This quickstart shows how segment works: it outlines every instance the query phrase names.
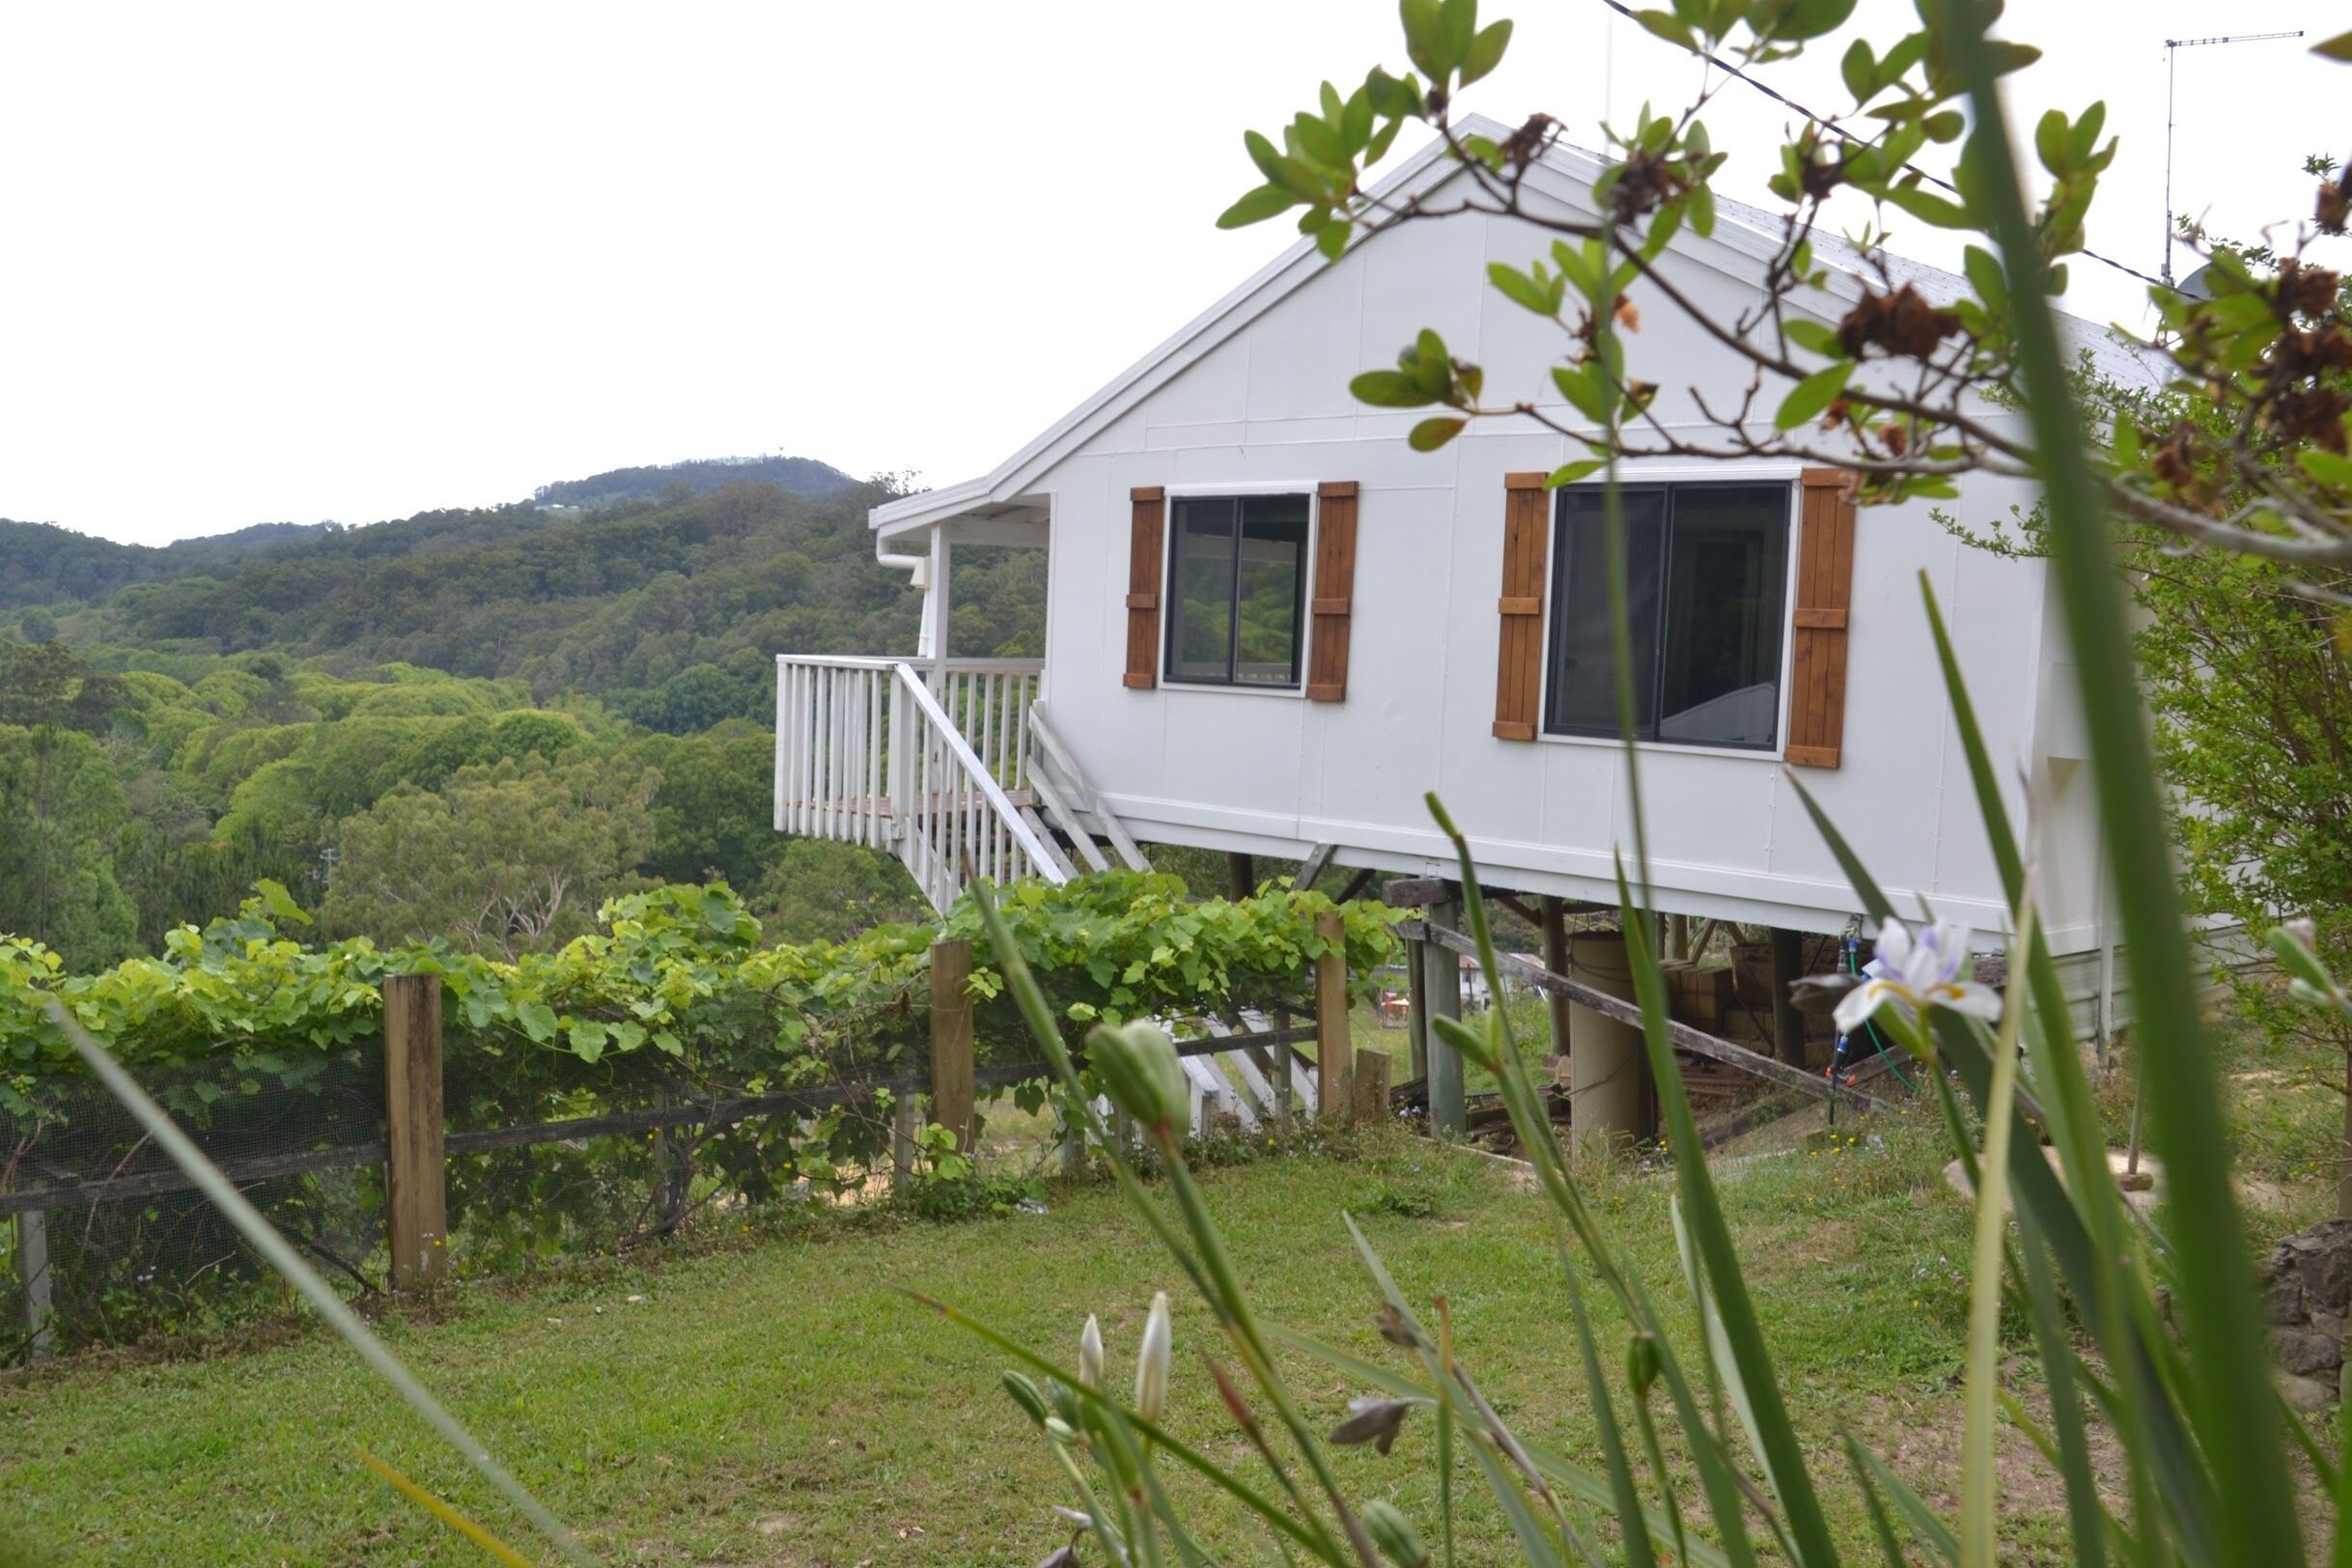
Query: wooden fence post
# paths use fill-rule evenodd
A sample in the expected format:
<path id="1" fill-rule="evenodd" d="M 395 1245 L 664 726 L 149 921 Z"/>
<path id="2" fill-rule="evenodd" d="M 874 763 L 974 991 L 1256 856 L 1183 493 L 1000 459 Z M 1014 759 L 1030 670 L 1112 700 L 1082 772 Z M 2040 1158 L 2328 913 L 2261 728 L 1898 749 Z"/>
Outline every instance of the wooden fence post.
<path id="1" fill-rule="evenodd" d="M 53 1282 L 50 1274 L 46 1235 L 46 1211 L 29 1209 L 17 1215 L 17 1266 L 22 1293 L 29 1360 L 46 1360 L 53 1355 L 55 1340 L 53 1318 Z"/>
<path id="2" fill-rule="evenodd" d="M 1805 1019 L 1795 1006 L 1790 988 L 1803 974 L 1803 933 L 1773 927 L 1770 933 L 1774 1040 L 1775 1052 L 1787 1064 L 1801 1068 L 1806 1066 Z"/>
<path id="3" fill-rule="evenodd" d="M 1376 1126 L 1389 1121 L 1392 1058 L 1384 1050 L 1365 1047 L 1356 1051 L 1354 1068 L 1355 1114 L 1358 1126 Z"/>
<path id="4" fill-rule="evenodd" d="M 1427 944 L 1419 938 L 1408 938 L 1404 945 L 1408 998 L 1408 1076 L 1410 1079 L 1426 1082 L 1429 1032 L 1424 948 Z"/>
<path id="5" fill-rule="evenodd" d="M 1465 1095 L 1462 1058 L 1456 1049 L 1442 1040 L 1433 1025 L 1426 1034 L 1426 1088 L 1432 1134 L 1442 1138 L 1459 1138 L 1465 1131 Z M 1424 1006 L 1429 1016 L 1461 1019 L 1461 980 L 1456 953 L 1436 940 L 1422 943 Z M 1458 905 L 1451 901 L 1430 901 L 1425 907 L 1429 926 L 1453 929 L 1458 921 Z"/>
<path id="6" fill-rule="evenodd" d="M 382 984 L 386 1114 L 386 1217 L 394 1291 L 434 1287 L 447 1277 L 441 1012 L 441 987 L 438 975 L 385 976 Z"/>
<path id="7" fill-rule="evenodd" d="M 931 1081 L 930 1120 L 956 1132 L 961 1149 L 968 1153 L 973 1145 L 975 1083 L 974 1013 L 967 987 L 973 960 L 968 938 L 936 942 L 931 950 L 930 1078 Z"/>
<path id="8" fill-rule="evenodd" d="M 892 1110 L 892 1176 L 894 1183 L 904 1183 L 912 1175 L 915 1163 L 915 1135 L 917 1128 L 913 1094 L 900 1093 L 895 1096 Z"/>
<path id="9" fill-rule="evenodd" d="M 1316 962 L 1316 1015 L 1318 1045 L 1318 1106 L 1322 1120 L 1354 1121 L 1353 1061 L 1355 1053 L 1348 1001 L 1348 977 L 1344 942 L 1344 917 L 1336 910 L 1325 910 L 1316 916 L 1316 935 L 1327 946 Z M 1283 1047 L 1280 1054 L 1287 1056 L 1289 1048 Z"/>

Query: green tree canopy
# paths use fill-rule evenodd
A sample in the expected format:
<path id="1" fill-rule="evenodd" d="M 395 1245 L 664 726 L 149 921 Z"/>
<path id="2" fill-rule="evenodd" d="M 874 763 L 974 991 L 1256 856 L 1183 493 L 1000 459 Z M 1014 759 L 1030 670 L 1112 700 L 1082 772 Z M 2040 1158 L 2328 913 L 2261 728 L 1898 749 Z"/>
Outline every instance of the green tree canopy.
<path id="1" fill-rule="evenodd" d="M 660 782 L 657 771 L 620 757 L 584 757 L 557 763 L 535 757 L 461 770 L 437 795 L 404 784 L 342 825 L 339 859 L 322 914 L 332 931 L 402 943 L 442 938 L 466 950 L 503 955 L 547 950 L 593 928 L 598 905 L 631 886 L 653 841 L 653 819 L 647 804 Z"/>

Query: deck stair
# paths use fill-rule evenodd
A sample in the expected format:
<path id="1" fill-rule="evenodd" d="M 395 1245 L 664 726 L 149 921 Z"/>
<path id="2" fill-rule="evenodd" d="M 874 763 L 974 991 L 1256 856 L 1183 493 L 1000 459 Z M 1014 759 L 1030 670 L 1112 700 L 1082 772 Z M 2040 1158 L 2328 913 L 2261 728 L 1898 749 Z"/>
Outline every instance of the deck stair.
<path id="1" fill-rule="evenodd" d="M 1089 784 L 1067 745 L 1047 721 L 1038 695 L 1041 660 L 954 659 L 941 663 L 848 657 L 783 656 L 778 658 L 774 826 L 777 830 L 858 844 L 894 854 L 936 910 L 946 911 L 975 877 L 1002 883 L 1035 876 L 1056 883 L 1109 865 L 1098 836 L 1122 865 L 1147 867 L 1140 850 Z"/>

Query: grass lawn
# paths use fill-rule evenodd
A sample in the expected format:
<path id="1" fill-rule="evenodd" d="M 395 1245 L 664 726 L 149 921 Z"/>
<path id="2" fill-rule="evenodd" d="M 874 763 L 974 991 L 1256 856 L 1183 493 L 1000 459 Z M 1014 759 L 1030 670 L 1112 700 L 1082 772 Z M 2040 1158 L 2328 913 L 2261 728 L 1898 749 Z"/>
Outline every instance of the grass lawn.
<path id="1" fill-rule="evenodd" d="M 1113 1189 L 1077 1184 L 1049 1190 L 1050 1212 L 945 1226 L 893 1218 L 812 1219 L 670 1252 L 647 1264 L 581 1264 L 519 1285 L 467 1289 L 441 1321 L 391 1325 L 394 1347 L 481 1437 L 609 1561 L 671 1563 L 1037 1562 L 1063 1538 L 1046 1507 L 1063 1497 L 1042 1443 L 996 1384 L 1003 1358 L 897 1292 L 931 1292 L 1071 1360 L 1085 1313 L 1101 1312 L 1116 1375 L 1125 1377 L 1153 1290 L 1175 1298 L 1178 1358 L 1170 1425 L 1239 1466 L 1242 1454 L 1194 1352 L 1211 1343 L 1207 1317 Z M 189 1360 L 101 1358 L 0 1379 L 0 1526 L 65 1563 L 406 1564 L 486 1560 L 364 1470 L 354 1450 L 365 1445 L 536 1554 L 539 1543 L 336 1343 L 298 1327 Z M 1723 1193 L 1787 1391 L 1845 1544 L 1871 1557 L 1867 1523 L 1834 1442 L 1842 1421 L 1947 1511 L 1955 1500 L 1969 1210 L 1939 1176 L 1946 1149 L 1923 1111 L 1872 1118 L 1827 1146 L 1725 1166 Z M 1206 1188 L 1266 1317 L 1394 1365 L 1371 1326 L 1375 1297 L 1348 1245 L 1340 1212 L 1356 1212 L 1409 1293 L 1447 1293 L 1466 1358 L 1520 1431 L 1597 1461 L 1545 1211 L 1504 1166 L 1384 1134 L 1348 1158 L 1274 1159 L 1209 1172 Z M 2318 1217 L 2334 1173 L 2307 1173 L 2331 1106 L 2282 1086 L 2282 1064 L 2248 1053 L 2234 1060 L 2242 1151 L 2288 1185 L 2293 1210 L 2254 1221 L 2270 1234 Z M 1664 1178 L 1596 1172 L 1593 1200 L 1654 1292 L 1681 1302 Z M 2010 1432 L 2002 1458 L 2015 1560 L 2057 1560 L 2063 1499 L 2021 1436 Z M 1349 1449 L 1338 1463 L 1356 1496 L 1387 1495 L 1434 1532 L 1430 1430 L 1415 1417 L 1391 1457 Z M 1179 1482 L 1207 1541 L 1236 1561 L 1270 1560 L 1215 1496 Z M 1314 1419 L 1334 1423 L 1355 1387 L 1303 1359 L 1287 1368 Z M 1507 1535 L 1469 1470 L 1467 1562 L 1510 1554 Z M 2030 1345 L 2011 1343 L 2010 1385 L 2031 1395 Z M 1617 1329 L 1605 1322 L 1606 1362 L 1622 1358 Z"/>

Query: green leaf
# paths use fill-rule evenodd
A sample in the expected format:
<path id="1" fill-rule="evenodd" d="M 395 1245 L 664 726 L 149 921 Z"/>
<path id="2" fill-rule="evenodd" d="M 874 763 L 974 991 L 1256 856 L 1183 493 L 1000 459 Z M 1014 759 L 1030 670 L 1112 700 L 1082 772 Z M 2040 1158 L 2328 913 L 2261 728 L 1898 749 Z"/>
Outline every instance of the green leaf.
<path id="1" fill-rule="evenodd" d="M 1701 183 L 1693 187 L 1687 199 L 1688 213 L 1687 220 L 1694 233 L 1702 238 L 1711 237 L 1716 223 L 1715 202 L 1710 184 Z"/>
<path id="2" fill-rule="evenodd" d="M 1776 427 L 1786 432 L 1819 416 L 1841 393 L 1857 367 L 1852 362 L 1842 362 L 1814 373 L 1798 383 L 1785 397 L 1775 418 Z"/>
<path id="3" fill-rule="evenodd" d="M 1780 43 L 1799 42 L 1821 37 L 1843 25 L 1855 9 L 1857 0 L 1760 0 L 1750 14 L 1750 26 L 1760 35 Z"/>
<path id="4" fill-rule="evenodd" d="M 1967 209 L 1916 183 L 1890 186 L 1881 193 L 1884 199 L 1915 216 L 1939 228 L 1963 230 L 1973 228 L 1974 221 Z"/>
<path id="5" fill-rule="evenodd" d="M 1636 22 L 1654 35 L 1692 53 L 1699 52 L 1697 41 L 1690 28 L 1671 13 L 1654 10 L 1644 10 L 1634 14 Z"/>
<path id="6" fill-rule="evenodd" d="M 2298 465 L 2312 479 L 2322 484 L 2342 489 L 2352 489 L 2352 457 L 2333 453 L 2315 447 L 2303 450 L 2297 456 Z"/>
<path id="7" fill-rule="evenodd" d="M 2310 52 L 2324 58 L 2339 62 L 2352 63 L 2352 31 L 2347 31 L 2322 41 L 2312 46 Z"/>
<path id="8" fill-rule="evenodd" d="M 1320 200 L 1327 194 L 1323 184 L 1304 163 L 1280 152 L 1262 134 L 1253 130 L 1245 133 L 1245 145 L 1252 159 L 1270 182 L 1306 201 Z"/>
<path id="9" fill-rule="evenodd" d="M 1496 22 L 1477 33 L 1461 66 L 1460 84 L 1466 87 L 1490 73 L 1501 62 L 1512 33 L 1513 24 L 1510 19 Z"/>
<path id="10" fill-rule="evenodd" d="M 1850 44 L 1840 63 L 1841 75 L 1849 92 L 1859 103 L 1866 101 L 1877 90 L 1876 63 L 1874 54 L 1868 40 L 1858 37 Z"/>
<path id="11" fill-rule="evenodd" d="M 1350 391 L 1360 402 L 1382 407 L 1420 407 L 1439 400 L 1425 390 L 1414 378 L 1397 371 L 1377 370 L 1361 373 L 1350 381 Z"/>
<path id="12" fill-rule="evenodd" d="M 2127 411 L 2119 411 L 2115 415 L 2115 430 L 2114 451 L 2115 461 L 2127 468 L 2140 467 L 2140 423 Z"/>
<path id="13" fill-rule="evenodd" d="M 1463 417 L 1442 416 L 1426 419 L 1414 425 L 1408 436 L 1409 445 L 1415 451 L 1428 452 L 1437 450 L 1454 438 L 1469 421 Z"/>
<path id="14" fill-rule="evenodd" d="M 1607 425 L 1608 415 L 1605 395 L 1597 367 L 1588 365 L 1576 367 L 1555 366 L 1552 373 L 1555 385 L 1571 406 L 1596 425 Z"/>
<path id="15" fill-rule="evenodd" d="M 1515 303 L 1539 316 L 1552 317 L 1557 314 L 1559 303 L 1557 292 L 1529 274 L 1502 262 L 1489 263 L 1488 275 L 1493 286 Z"/>
<path id="16" fill-rule="evenodd" d="M 2093 157 L 2099 133 L 2103 128 L 2106 116 L 2106 104 L 2102 100 L 2093 102 L 2074 125 L 2069 140 L 2068 154 L 2071 163 L 2078 166 L 2087 163 Z"/>
<path id="17" fill-rule="evenodd" d="M 1418 70 L 1435 80 L 1445 76 L 1443 8 L 1441 0 L 1400 0 L 1400 17 L 1409 56 Z"/>
<path id="18" fill-rule="evenodd" d="M 1808 351 L 1835 358 L 1842 358 L 1844 354 L 1843 345 L 1835 330 L 1824 323 L 1802 317 L 1789 317 L 1782 322 L 1783 338 Z"/>
<path id="19" fill-rule="evenodd" d="M 1564 464 L 1551 472 L 1546 478 L 1546 489 L 1555 489 L 1575 483 L 1607 466 L 1607 460 L 1602 459 L 1577 461 Z"/>
<path id="20" fill-rule="evenodd" d="M 1331 169 L 1344 168 L 1349 161 L 1337 128 L 1311 115 L 1301 113 L 1295 119 L 1290 128 L 1300 150 L 1316 162 Z"/>
<path id="21" fill-rule="evenodd" d="M 2061 177 L 2067 172 L 2070 126 L 2064 112 L 2054 108 L 2045 112 L 2037 123 L 2033 136 L 2036 153 L 2044 168 L 2053 175 Z"/>
<path id="22" fill-rule="evenodd" d="M 2000 265 L 1991 252 L 1978 245 L 1969 245 L 1964 252 L 1964 272 L 1979 299 L 1990 308 L 1999 310 L 2006 296 L 2005 285 L 2002 277 Z"/>
<path id="23" fill-rule="evenodd" d="M 1216 221 L 1219 229 L 1236 229 L 1255 224 L 1280 214 L 1299 202 L 1299 198 L 1281 187 L 1271 183 L 1253 189 L 1231 205 Z"/>
<path id="24" fill-rule="evenodd" d="M 255 881 L 254 887 L 266 912 L 274 919 L 306 926 L 312 924 L 312 917 L 304 911 L 281 883 L 271 879 L 264 878 Z"/>
<path id="25" fill-rule="evenodd" d="M 573 1024 L 569 1031 L 570 1047 L 583 1061 L 593 1065 L 602 1057 L 607 1041 L 607 1030 L 603 1024 L 591 1021 L 581 1021 Z"/>
<path id="26" fill-rule="evenodd" d="M 516 1018 L 527 1036 L 536 1043 L 545 1044 L 554 1039 L 558 1029 L 557 1018 L 552 1009 L 543 1002 L 530 1001 L 518 1004 L 515 1009 Z"/>

